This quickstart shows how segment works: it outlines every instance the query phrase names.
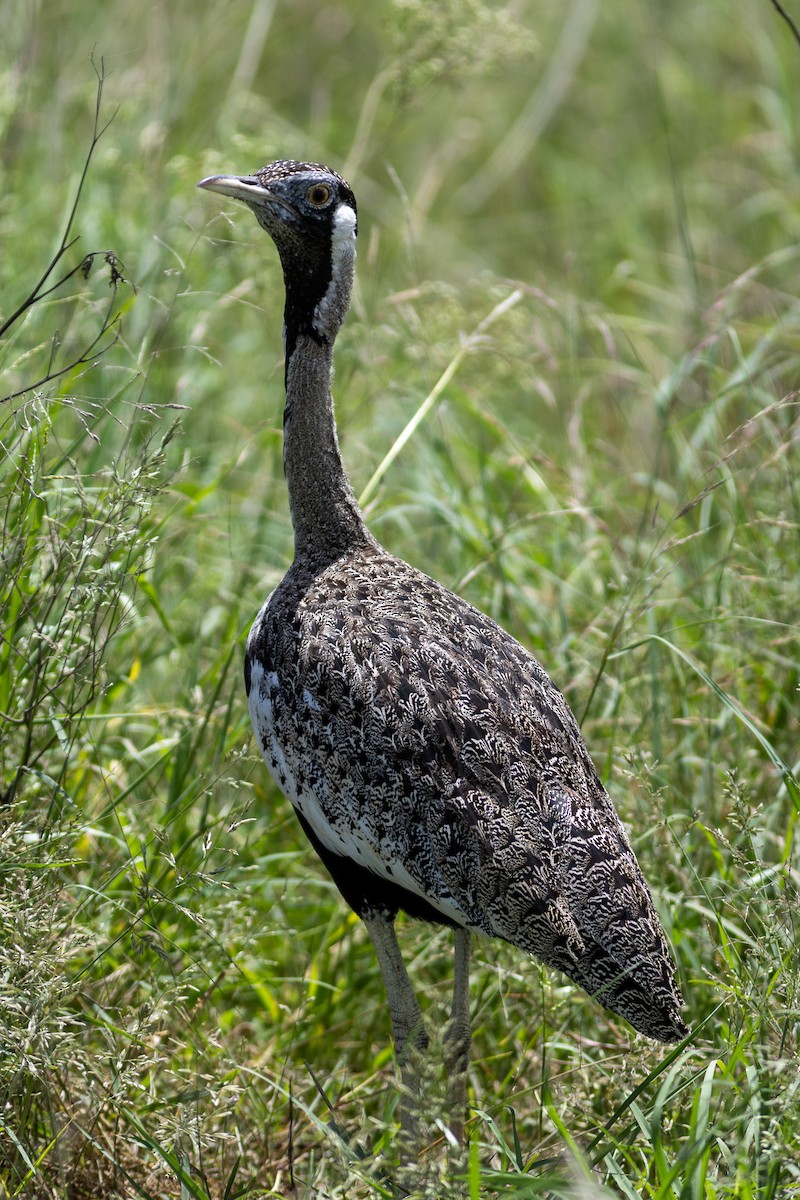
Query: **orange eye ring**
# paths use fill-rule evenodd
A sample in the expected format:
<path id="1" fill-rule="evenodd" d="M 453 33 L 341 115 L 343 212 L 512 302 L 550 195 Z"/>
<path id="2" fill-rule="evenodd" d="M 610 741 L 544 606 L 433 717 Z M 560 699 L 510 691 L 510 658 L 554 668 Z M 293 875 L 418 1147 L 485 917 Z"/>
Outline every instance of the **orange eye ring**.
<path id="1" fill-rule="evenodd" d="M 331 195 L 331 190 L 326 184 L 316 183 L 311 186 L 307 192 L 307 200 L 315 207 L 324 207 L 330 199 Z"/>

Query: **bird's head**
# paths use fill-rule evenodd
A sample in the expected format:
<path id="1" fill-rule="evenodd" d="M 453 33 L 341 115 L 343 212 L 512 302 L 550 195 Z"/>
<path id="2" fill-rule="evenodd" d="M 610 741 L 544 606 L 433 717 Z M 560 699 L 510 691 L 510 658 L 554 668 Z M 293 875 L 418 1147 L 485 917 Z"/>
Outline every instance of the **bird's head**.
<path id="1" fill-rule="evenodd" d="M 285 329 L 287 358 L 291 355 L 298 337 L 303 333 L 319 342 L 331 344 L 336 337 L 348 307 L 353 275 L 357 229 L 357 207 L 352 190 L 343 178 L 325 166 L 291 160 L 279 160 L 248 176 L 218 175 L 203 179 L 197 186 L 243 201 L 275 242 L 282 262 L 286 287 Z"/>

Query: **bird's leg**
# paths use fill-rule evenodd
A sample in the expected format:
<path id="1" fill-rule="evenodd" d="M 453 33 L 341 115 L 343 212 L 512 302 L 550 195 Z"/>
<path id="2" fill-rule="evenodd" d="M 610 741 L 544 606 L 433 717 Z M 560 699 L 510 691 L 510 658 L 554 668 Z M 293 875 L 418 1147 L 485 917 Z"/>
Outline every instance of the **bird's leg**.
<path id="1" fill-rule="evenodd" d="M 456 927 L 454 942 L 454 970 L 453 993 L 450 1020 L 444 1036 L 444 1063 L 448 1080 L 448 1097 L 450 1113 L 450 1130 L 461 1147 L 464 1143 L 464 1127 L 467 1111 L 467 1091 L 468 1069 L 471 1041 L 471 1026 L 469 1004 L 470 931 Z"/>
<path id="2" fill-rule="evenodd" d="M 400 951 L 393 922 L 381 914 L 369 914 L 364 921 L 375 948 L 388 997 L 397 1058 L 402 1063 L 407 1057 L 407 1044 L 410 1040 L 412 1045 L 421 1050 L 427 1049 L 428 1037 L 424 1027 L 423 1017 Z"/>
<path id="3" fill-rule="evenodd" d="M 403 960 L 392 921 L 380 913 L 373 913 L 363 918 L 375 949 L 388 997 L 397 1060 L 400 1068 L 402 1090 L 400 1111 L 403 1157 L 413 1163 L 419 1152 L 418 1135 L 419 1070 L 414 1051 L 424 1052 L 429 1045 L 421 1011 Z"/>

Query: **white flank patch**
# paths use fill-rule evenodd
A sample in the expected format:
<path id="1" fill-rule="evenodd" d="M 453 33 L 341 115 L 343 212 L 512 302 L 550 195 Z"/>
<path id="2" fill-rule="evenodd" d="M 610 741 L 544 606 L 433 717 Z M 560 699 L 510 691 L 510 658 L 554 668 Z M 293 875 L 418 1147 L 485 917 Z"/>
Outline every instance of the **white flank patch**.
<path id="1" fill-rule="evenodd" d="M 454 900 L 436 899 L 425 891 L 397 858 L 385 849 L 382 854 L 366 830 L 350 824 L 344 826 L 333 823 L 323 810 L 317 793 L 309 788 L 298 789 L 291 750 L 281 745 L 276 735 L 273 712 L 273 698 L 281 686 L 276 672 L 265 672 L 259 661 L 251 660 L 251 686 L 248 701 L 253 728 L 266 765 L 279 787 L 308 823 L 321 843 L 333 853 L 355 861 L 379 878 L 395 884 L 424 899 L 434 908 L 460 924 L 465 924 L 464 915 Z M 306 692 L 304 698 L 312 711 L 318 711 L 320 705 Z M 327 783 L 321 782 L 322 797 L 327 799 Z"/>

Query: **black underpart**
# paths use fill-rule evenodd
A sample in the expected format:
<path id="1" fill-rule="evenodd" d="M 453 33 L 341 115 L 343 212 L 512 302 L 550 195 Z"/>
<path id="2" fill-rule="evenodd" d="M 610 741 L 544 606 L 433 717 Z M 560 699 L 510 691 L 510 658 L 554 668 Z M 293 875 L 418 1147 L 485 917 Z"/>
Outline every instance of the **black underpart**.
<path id="1" fill-rule="evenodd" d="M 421 897 L 396 884 L 380 878 L 350 858 L 335 854 L 322 844 L 305 818 L 295 810 L 304 831 L 346 902 L 361 917 L 378 912 L 392 921 L 400 910 L 414 918 L 441 925 L 457 927 L 457 922 L 444 915 Z"/>

